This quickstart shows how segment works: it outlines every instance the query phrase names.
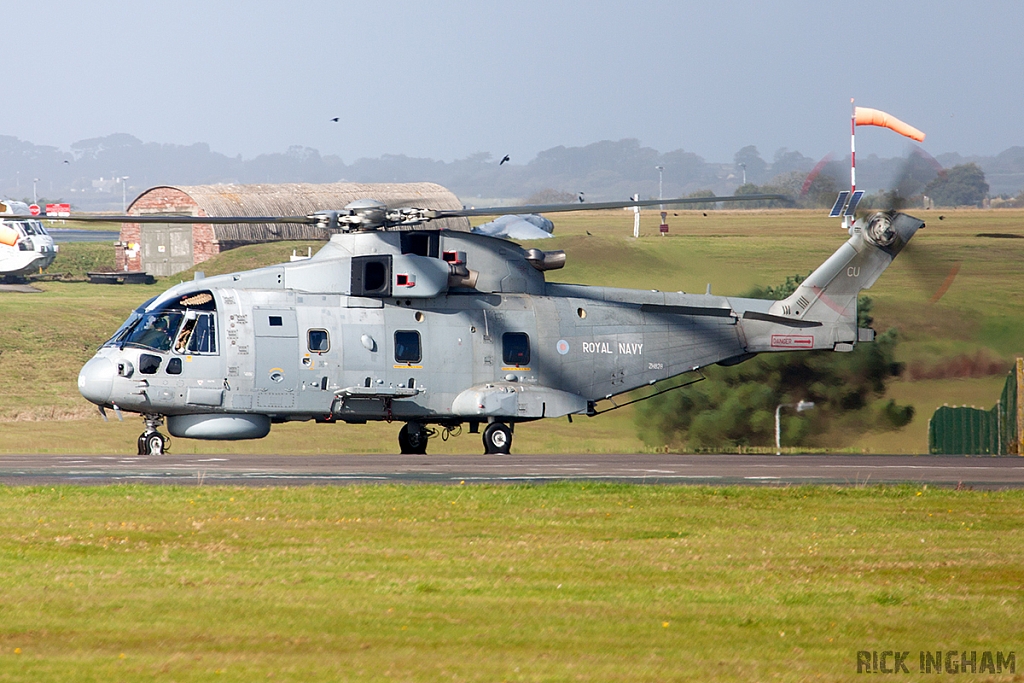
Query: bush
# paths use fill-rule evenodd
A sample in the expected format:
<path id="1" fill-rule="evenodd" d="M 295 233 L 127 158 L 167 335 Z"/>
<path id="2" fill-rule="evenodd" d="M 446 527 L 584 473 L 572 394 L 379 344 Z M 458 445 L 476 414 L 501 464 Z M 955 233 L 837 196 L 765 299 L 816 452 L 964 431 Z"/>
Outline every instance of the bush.
<path id="1" fill-rule="evenodd" d="M 884 396 L 888 381 L 902 374 L 904 366 L 896 361 L 897 332 L 893 329 L 877 337 L 873 343 L 859 344 L 851 354 L 822 351 L 763 354 L 737 366 L 706 368 L 706 381 L 681 390 L 660 395 L 638 405 L 637 422 L 641 439 L 652 445 L 674 443 L 702 449 L 774 445 L 774 411 L 778 405 L 806 400 L 815 402 L 815 409 L 798 417 L 783 412 L 783 442 L 795 443 L 828 431 L 835 421 L 847 413 L 866 410 L 871 399 Z M 878 429 L 901 428 L 913 420 L 913 408 L 889 401 L 878 416 L 866 412 L 860 421 Z M 757 289 L 747 295 L 780 299 L 792 293 L 804 278 L 797 274 L 778 286 Z M 859 325 L 866 328 L 870 323 L 871 300 L 863 295 L 859 302 Z"/>

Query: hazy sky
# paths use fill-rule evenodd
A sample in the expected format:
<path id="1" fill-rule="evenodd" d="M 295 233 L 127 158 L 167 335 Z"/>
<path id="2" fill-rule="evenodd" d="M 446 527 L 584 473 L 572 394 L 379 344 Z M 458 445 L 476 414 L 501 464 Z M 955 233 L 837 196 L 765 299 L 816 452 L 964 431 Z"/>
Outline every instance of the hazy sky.
<path id="1" fill-rule="evenodd" d="M 77 140 L 126 132 L 148 142 L 187 144 L 206 142 L 216 151 L 248 158 L 302 144 L 347 161 L 393 153 L 452 160 L 483 151 L 524 163 L 546 148 L 633 137 L 662 152 L 682 148 L 714 161 L 731 161 L 737 149 L 753 143 L 768 162 L 783 147 L 814 157 L 848 151 L 850 101 L 884 110 L 927 132 L 926 151 L 991 155 L 1024 142 L 1024 4 L 1021 0 L 707 1 L 518 0 L 511 2 L 349 0 L 332 2 L 180 0 L 143 2 L 15 0 L 4 3 L 2 134 L 66 149 Z M 904 151 L 907 140 L 882 129 L 859 128 L 857 153 L 890 156 Z"/>

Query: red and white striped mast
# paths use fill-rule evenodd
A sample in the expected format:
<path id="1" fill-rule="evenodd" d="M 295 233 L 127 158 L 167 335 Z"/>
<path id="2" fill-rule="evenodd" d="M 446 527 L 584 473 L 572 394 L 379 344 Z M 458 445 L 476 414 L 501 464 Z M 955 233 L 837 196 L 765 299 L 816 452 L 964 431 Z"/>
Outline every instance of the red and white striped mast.
<path id="1" fill-rule="evenodd" d="M 854 107 L 854 98 L 851 99 L 851 188 L 845 210 L 841 205 L 846 200 L 841 192 L 831 215 L 838 215 L 835 211 L 840 211 L 843 216 L 843 227 L 849 229 L 852 225 L 857 204 L 860 200 L 856 188 L 855 161 L 856 157 L 855 144 L 855 131 L 857 125 L 869 125 L 887 128 L 918 142 L 923 142 L 926 136 L 923 132 L 887 113 L 876 109 Z"/>
<path id="2" fill-rule="evenodd" d="M 856 190 L 855 163 L 855 141 L 856 119 L 856 109 L 854 105 L 854 98 L 851 98 L 851 185 L 850 196 L 852 197 Z M 854 217 L 848 214 L 843 216 L 843 227 L 848 230 Z"/>

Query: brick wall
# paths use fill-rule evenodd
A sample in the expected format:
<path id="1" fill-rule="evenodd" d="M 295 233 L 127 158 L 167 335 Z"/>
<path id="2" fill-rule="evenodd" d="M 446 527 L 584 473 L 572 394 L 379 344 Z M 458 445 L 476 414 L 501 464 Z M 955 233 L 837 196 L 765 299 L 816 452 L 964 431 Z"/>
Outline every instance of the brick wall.
<path id="1" fill-rule="evenodd" d="M 141 228 L 139 224 L 121 224 L 120 239 L 116 249 L 116 267 L 118 271 L 136 271 L 141 270 L 141 259 L 139 245 L 141 238 Z"/>
<path id="2" fill-rule="evenodd" d="M 193 235 L 193 253 L 194 265 L 209 259 L 221 253 L 221 244 L 215 240 L 214 226 L 209 224 L 194 224 L 192 233 Z"/>
<path id="3" fill-rule="evenodd" d="M 129 215 L 142 215 L 158 213 L 172 213 L 201 216 L 205 214 L 189 195 L 177 189 L 168 187 L 157 187 L 146 192 L 136 199 L 128 210 Z M 136 223 L 126 223 L 121 226 L 120 237 L 120 244 L 117 249 L 116 258 L 118 270 L 142 270 L 140 245 L 141 239 L 141 225 Z M 220 253 L 220 246 L 215 240 L 213 225 L 196 223 L 192 227 L 193 251 L 193 263 L 198 264 Z"/>

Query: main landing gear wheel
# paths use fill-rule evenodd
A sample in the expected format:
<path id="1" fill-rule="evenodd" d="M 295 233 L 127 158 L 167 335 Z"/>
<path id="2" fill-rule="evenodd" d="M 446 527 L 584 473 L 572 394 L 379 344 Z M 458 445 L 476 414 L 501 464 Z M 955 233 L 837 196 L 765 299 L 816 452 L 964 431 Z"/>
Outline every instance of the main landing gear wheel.
<path id="1" fill-rule="evenodd" d="M 161 455 L 166 453 L 169 445 L 169 439 L 162 434 L 154 431 L 155 432 L 146 432 L 141 435 L 138 440 L 138 455 Z"/>
<path id="2" fill-rule="evenodd" d="M 483 433 L 483 443 L 485 450 L 485 454 L 497 454 L 502 455 L 510 453 L 512 440 L 512 433 L 509 427 L 502 423 L 495 422 L 488 425 Z"/>
<path id="3" fill-rule="evenodd" d="M 398 437 L 401 454 L 413 454 L 424 455 L 427 451 L 427 445 L 429 438 L 429 433 L 427 429 L 424 425 L 417 423 L 407 423 L 401 428 Z"/>

